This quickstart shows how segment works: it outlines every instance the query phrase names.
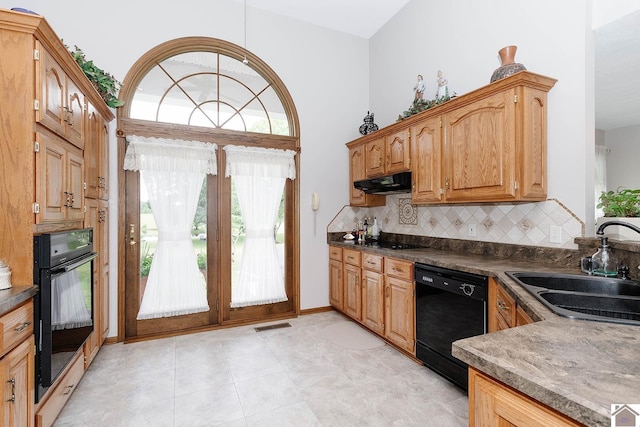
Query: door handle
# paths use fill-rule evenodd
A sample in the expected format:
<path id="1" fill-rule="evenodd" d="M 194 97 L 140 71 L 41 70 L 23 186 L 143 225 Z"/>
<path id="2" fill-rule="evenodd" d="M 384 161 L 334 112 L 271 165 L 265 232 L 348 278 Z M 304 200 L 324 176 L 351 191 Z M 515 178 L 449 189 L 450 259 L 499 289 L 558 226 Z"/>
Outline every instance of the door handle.
<path id="1" fill-rule="evenodd" d="M 129 242 L 130 246 L 134 246 L 137 243 L 135 239 L 135 224 L 131 223 L 129 226 L 129 234 L 130 234 L 129 238 Z"/>

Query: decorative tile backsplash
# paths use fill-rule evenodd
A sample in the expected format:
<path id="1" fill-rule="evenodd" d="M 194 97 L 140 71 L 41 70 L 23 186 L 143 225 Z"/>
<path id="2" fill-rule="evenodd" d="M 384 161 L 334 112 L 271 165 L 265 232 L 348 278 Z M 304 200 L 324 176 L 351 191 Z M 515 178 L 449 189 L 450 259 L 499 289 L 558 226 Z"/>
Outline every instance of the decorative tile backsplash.
<path id="1" fill-rule="evenodd" d="M 382 232 L 468 240 L 559 248 L 577 249 L 574 238 L 584 236 L 584 223 L 560 202 L 554 199 L 538 202 L 512 204 L 498 203 L 489 204 L 435 205 L 421 206 L 411 205 L 407 195 L 387 195 L 386 206 L 366 208 L 346 206 L 337 214 L 328 227 L 327 232 L 341 232 L 352 231 L 360 219 L 376 217 Z M 552 225 L 559 232 L 560 243 L 550 243 Z"/>

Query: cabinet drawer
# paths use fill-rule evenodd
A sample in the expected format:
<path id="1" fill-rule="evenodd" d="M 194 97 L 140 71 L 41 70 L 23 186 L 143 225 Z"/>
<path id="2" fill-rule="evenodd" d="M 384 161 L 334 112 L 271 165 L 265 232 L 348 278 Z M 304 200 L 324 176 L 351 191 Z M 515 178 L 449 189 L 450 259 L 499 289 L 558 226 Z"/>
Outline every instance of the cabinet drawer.
<path id="1" fill-rule="evenodd" d="M 48 392 L 48 398 L 39 408 L 36 414 L 36 427 L 48 427 L 52 426 L 55 420 L 77 386 L 84 373 L 84 361 L 83 352 L 79 351 L 68 369 L 62 377 L 58 379 Z"/>
<path id="2" fill-rule="evenodd" d="M 341 261 L 342 261 L 342 256 L 343 256 L 342 252 L 342 248 L 331 246 L 329 248 L 329 258 L 334 260 Z"/>
<path id="3" fill-rule="evenodd" d="M 402 279 L 409 281 L 413 281 L 413 263 L 408 261 L 391 258 L 385 258 L 385 269 L 386 275 Z"/>
<path id="4" fill-rule="evenodd" d="M 359 267 L 361 266 L 361 254 L 359 251 L 348 249 L 343 249 L 343 262 L 349 264 Z"/>
<path id="5" fill-rule="evenodd" d="M 383 263 L 384 257 L 377 255 L 366 253 L 362 254 L 362 267 L 367 270 L 383 273 Z"/>
<path id="6" fill-rule="evenodd" d="M 509 328 L 515 326 L 516 310 L 516 305 L 514 299 L 500 286 L 496 286 L 496 307 L 495 305 L 496 312 L 508 326 Z"/>
<path id="7" fill-rule="evenodd" d="M 4 354 L 16 346 L 19 342 L 23 341 L 33 334 L 33 303 L 30 299 L 28 302 L 0 317 L 0 329 L 1 343 L 0 354 Z"/>

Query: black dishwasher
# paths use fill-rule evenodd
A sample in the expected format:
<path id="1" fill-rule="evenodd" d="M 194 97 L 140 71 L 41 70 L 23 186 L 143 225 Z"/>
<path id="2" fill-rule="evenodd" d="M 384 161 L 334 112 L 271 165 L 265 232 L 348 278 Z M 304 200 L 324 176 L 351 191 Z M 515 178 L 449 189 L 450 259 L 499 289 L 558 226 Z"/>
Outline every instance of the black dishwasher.
<path id="1" fill-rule="evenodd" d="M 419 263 L 415 263 L 416 301 L 416 357 L 428 367 L 465 390 L 468 389 L 468 378 L 467 365 L 451 355 L 452 343 L 456 340 L 487 333 L 487 291 L 488 277 Z"/>

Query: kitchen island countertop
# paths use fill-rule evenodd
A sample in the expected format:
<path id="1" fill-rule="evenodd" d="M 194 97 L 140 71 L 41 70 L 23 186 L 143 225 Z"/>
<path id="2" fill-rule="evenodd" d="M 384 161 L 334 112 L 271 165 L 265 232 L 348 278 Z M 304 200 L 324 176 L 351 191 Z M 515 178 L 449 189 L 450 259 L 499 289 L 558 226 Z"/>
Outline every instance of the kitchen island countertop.
<path id="1" fill-rule="evenodd" d="M 611 404 L 631 404 L 640 402 L 640 327 L 582 320 L 557 318 L 484 335 L 460 340 L 453 343 L 452 354 L 469 365 L 581 423 L 590 426 L 611 426 L 610 412 Z"/>

